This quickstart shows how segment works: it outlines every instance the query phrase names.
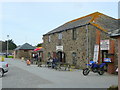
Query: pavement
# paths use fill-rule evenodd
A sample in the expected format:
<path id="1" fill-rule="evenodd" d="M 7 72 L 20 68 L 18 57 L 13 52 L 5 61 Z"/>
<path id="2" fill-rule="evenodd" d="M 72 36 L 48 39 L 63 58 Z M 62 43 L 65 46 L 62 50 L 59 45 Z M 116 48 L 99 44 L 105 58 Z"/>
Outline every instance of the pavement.
<path id="1" fill-rule="evenodd" d="M 64 71 L 60 71 L 52 69 L 45 67 L 37 67 L 36 65 L 32 65 L 28 66 L 26 65 L 25 61 L 24 61 L 17 59 L 5 59 L 9 64 L 9 71 L 2 79 L 2 87 L 5 88 L 108 88 L 112 85 L 118 85 L 118 75 L 113 75 L 106 73 L 104 75 L 100 75 L 96 73 L 90 72 L 88 76 L 84 76 L 82 73 L 82 70 Z M 1 78 L 0 80 L 1 82 Z"/>

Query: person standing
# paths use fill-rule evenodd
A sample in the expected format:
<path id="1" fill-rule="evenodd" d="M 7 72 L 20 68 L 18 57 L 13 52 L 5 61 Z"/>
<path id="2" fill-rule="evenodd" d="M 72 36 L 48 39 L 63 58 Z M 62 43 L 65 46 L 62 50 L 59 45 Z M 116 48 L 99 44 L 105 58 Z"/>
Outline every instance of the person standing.
<path id="1" fill-rule="evenodd" d="M 38 56 L 38 67 L 43 67 L 41 66 L 42 64 L 42 57 Z"/>

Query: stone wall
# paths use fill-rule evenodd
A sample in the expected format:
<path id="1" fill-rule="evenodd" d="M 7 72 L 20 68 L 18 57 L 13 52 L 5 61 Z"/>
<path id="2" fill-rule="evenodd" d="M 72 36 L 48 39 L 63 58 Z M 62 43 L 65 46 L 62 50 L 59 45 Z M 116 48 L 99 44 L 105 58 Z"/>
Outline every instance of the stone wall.
<path id="1" fill-rule="evenodd" d="M 23 56 L 25 59 L 29 59 L 31 55 L 31 51 L 33 50 L 25 50 L 27 51 L 22 50 L 18 50 L 16 51 L 15 52 L 15 58 L 21 59 Z"/>
<path id="2" fill-rule="evenodd" d="M 76 28 L 77 32 L 77 36 L 76 40 L 73 40 L 72 37 L 72 28 L 71 30 L 67 30 L 63 32 L 61 32 L 62 34 L 62 40 L 58 40 L 58 33 L 55 33 L 50 35 L 51 39 L 49 43 L 48 41 L 49 35 L 47 35 L 43 36 L 43 42 L 44 40 L 43 46 L 45 50 L 44 51 L 44 60 L 47 60 L 48 58 L 48 54 L 50 51 L 51 55 L 52 56 L 53 56 L 53 52 L 57 52 L 56 50 L 56 46 L 59 45 L 60 42 L 63 47 L 63 51 L 65 54 L 65 56 L 66 62 L 72 64 L 73 60 L 73 58 L 72 53 L 75 52 L 77 56 L 76 58 L 77 62 L 77 66 L 82 67 L 80 68 L 84 68 L 86 67 L 85 65 L 87 62 L 86 57 L 87 57 L 86 55 L 87 51 L 87 47 L 86 26 L 84 26 L 82 27 Z M 89 41 L 88 45 L 89 49 L 88 47 L 89 55 L 89 60 L 93 59 L 94 50 L 94 46 L 96 43 L 96 30 L 98 30 L 97 28 L 91 25 L 89 25 L 88 28 L 88 36 L 89 40 L 87 41 Z M 101 35 L 101 39 L 109 39 L 109 38 L 102 30 Z"/>

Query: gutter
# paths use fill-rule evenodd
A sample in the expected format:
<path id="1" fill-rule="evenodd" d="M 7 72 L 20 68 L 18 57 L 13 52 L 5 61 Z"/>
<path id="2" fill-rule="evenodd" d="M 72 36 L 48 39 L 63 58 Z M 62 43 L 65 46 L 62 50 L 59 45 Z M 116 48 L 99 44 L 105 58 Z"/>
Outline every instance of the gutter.
<path id="1" fill-rule="evenodd" d="M 110 37 L 116 37 L 120 36 L 120 34 L 111 34 Z"/>

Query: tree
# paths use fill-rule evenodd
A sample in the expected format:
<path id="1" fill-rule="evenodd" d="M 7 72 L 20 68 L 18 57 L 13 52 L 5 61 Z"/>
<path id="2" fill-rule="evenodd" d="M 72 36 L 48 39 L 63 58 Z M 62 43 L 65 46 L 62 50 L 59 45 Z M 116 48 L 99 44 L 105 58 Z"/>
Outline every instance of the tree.
<path id="1" fill-rule="evenodd" d="M 13 41 L 12 39 L 10 40 L 8 40 L 8 50 L 14 50 L 17 46 Z M 2 43 L 2 48 L 3 52 L 5 50 L 7 50 L 7 41 L 3 42 Z"/>
<path id="2" fill-rule="evenodd" d="M 38 43 L 36 47 L 42 47 L 42 44 L 44 43 L 39 43 L 39 45 Z"/>

